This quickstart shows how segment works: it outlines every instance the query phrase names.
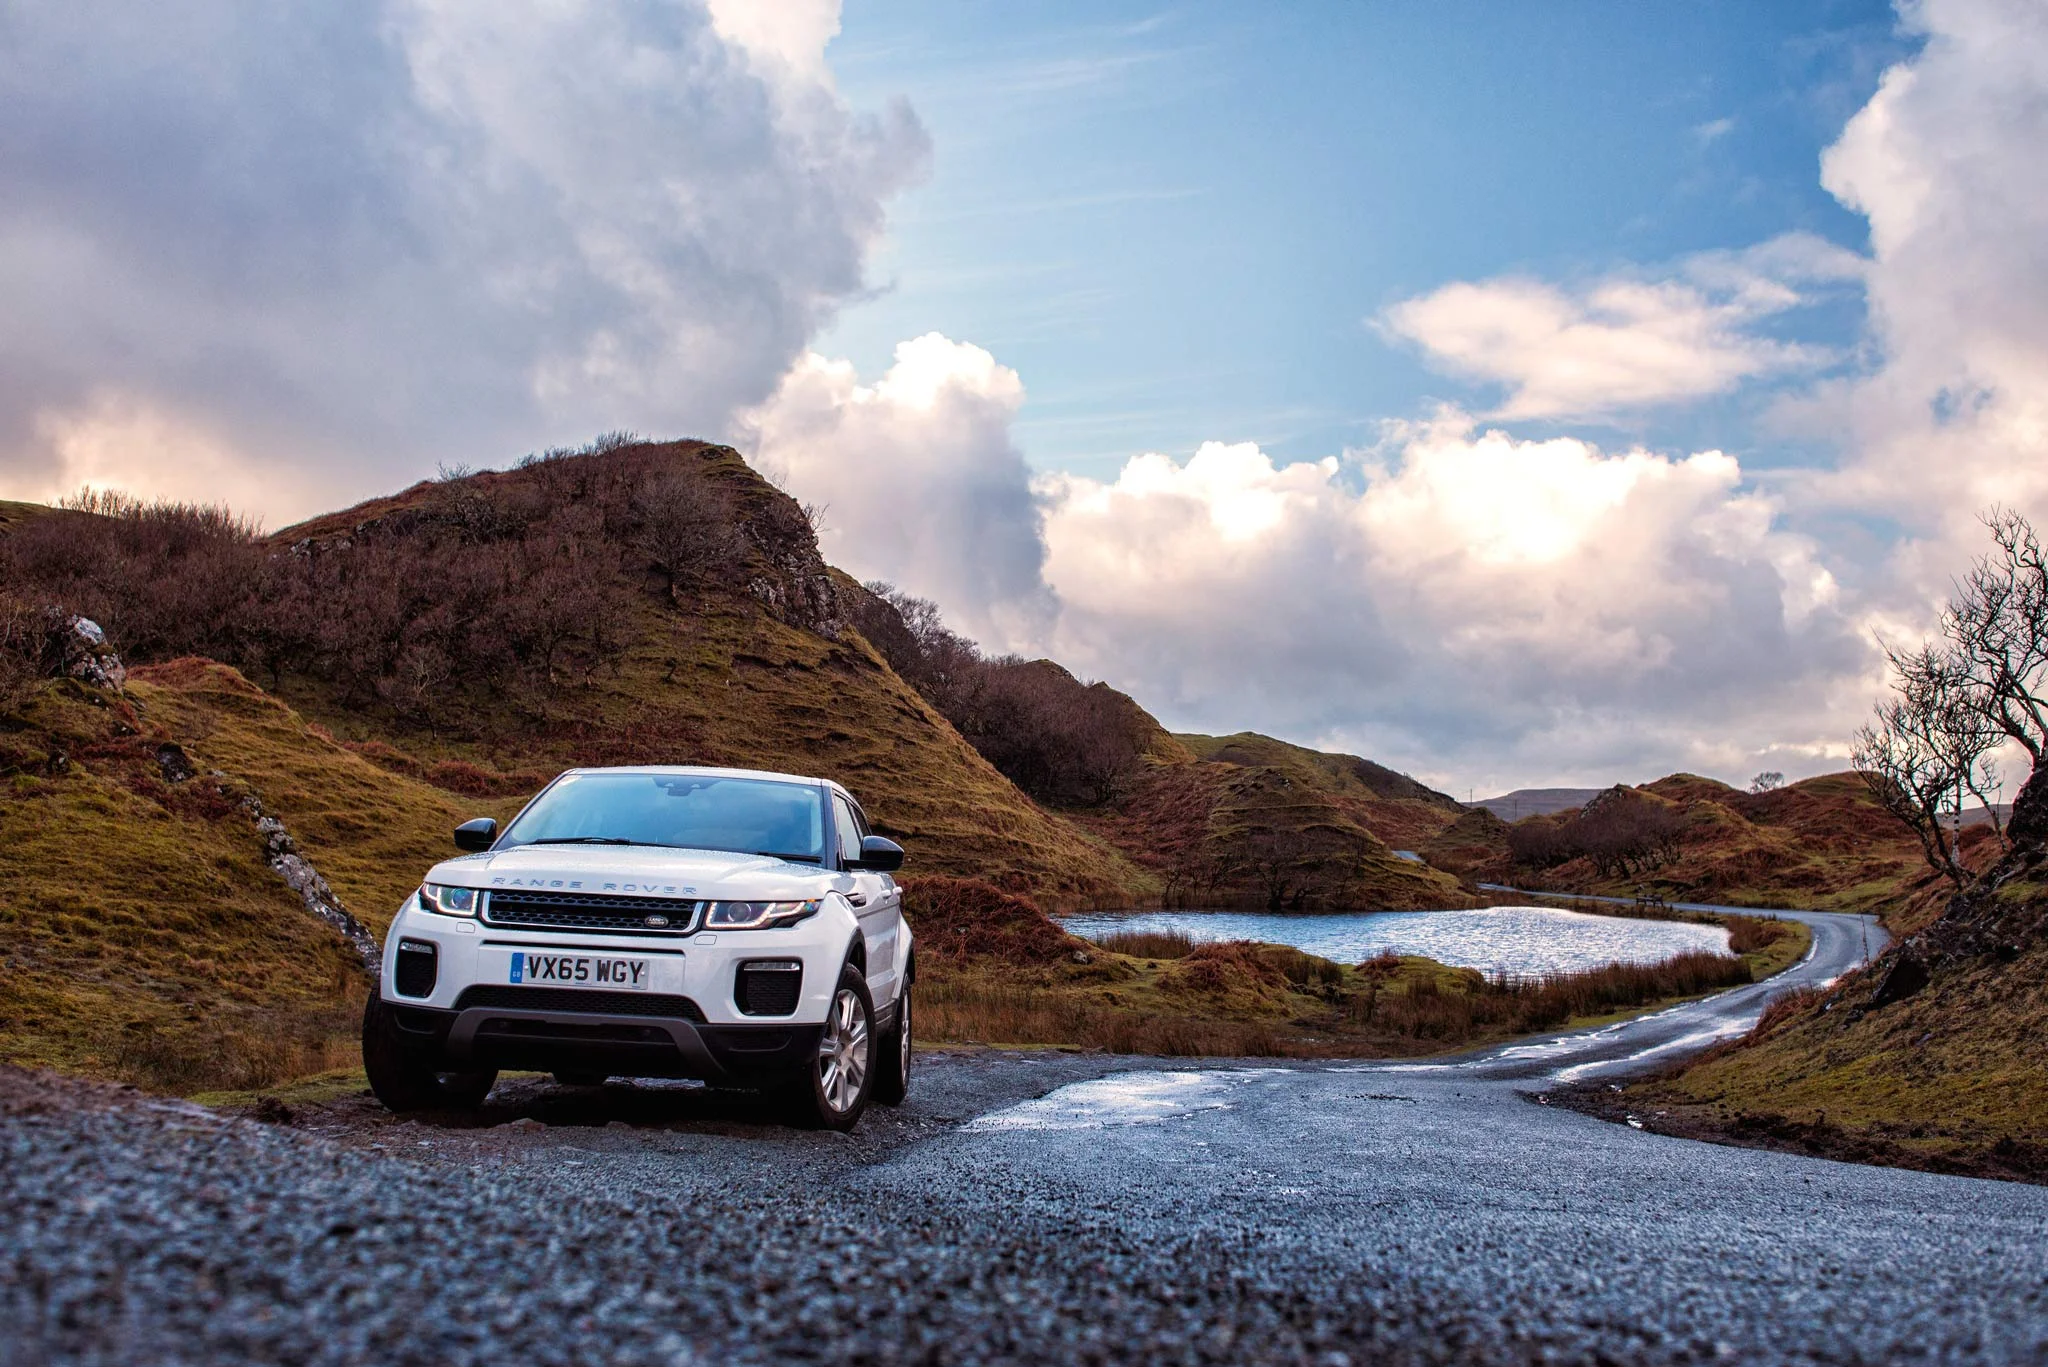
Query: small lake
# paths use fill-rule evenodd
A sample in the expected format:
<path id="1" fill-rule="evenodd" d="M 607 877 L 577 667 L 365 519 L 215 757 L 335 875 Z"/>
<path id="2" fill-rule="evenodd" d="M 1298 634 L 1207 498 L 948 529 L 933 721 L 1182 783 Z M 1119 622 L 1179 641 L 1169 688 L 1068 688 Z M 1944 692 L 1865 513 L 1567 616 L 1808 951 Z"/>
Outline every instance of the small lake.
<path id="1" fill-rule="evenodd" d="M 1220 911 L 1152 911 L 1077 915 L 1058 918 L 1068 931 L 1091 941 L 1125 931 L 1176 931 L 1199 941 L 1249 940 L 1290 945 L 1339 963 L 1356 964 L 1386 951 L 1426 956 L 1443 963 L 1514 977 L 1586 970 L 1615 962 L 1654 963 L 1691 950 L 1728 951 L 1728 932 L 1720 927 L 1681 922 L 1617 918 L 1536 906 L 1506 906 L 1466 910 L 1292 915 Z"/>

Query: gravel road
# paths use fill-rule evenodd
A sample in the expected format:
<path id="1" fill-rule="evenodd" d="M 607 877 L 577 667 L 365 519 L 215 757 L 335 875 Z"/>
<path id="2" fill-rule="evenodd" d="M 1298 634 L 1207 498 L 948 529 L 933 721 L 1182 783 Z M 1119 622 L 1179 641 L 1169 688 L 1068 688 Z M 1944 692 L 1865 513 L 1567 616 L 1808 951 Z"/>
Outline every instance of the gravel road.
<path id="1" fill-rule="evenodd" d="M 290 1126 L 260 1124 L 113 1089 L 0 1072 L 0 1363 L 1276 1362 L 2048 1362 L 2048 1189 L 1846 1165 L 1658 1137 L 1530 1103 L 1526 1095 L 1565 1073 L 1582 1081 L 1659 1062 L 1752 1020 L 1766 992 L 1753 987 L 1620 1026 L 1429 1063 L 1268 1067 L 1056 1054 L 958 1053 L 924 1058 L 910 1104 L 840 1136 L 778 1130 L 747 1099 L 673 1086 L 570 1089 L 528 1079 L 501 1085 L 481 1123 L 395 1121 L 361 1100 L 308 1109 Z M 1862 927 L 1847 918 L 1816 918 L 1816 954 L 1768 990 L 1832 976 L 1861 956 Z"/>

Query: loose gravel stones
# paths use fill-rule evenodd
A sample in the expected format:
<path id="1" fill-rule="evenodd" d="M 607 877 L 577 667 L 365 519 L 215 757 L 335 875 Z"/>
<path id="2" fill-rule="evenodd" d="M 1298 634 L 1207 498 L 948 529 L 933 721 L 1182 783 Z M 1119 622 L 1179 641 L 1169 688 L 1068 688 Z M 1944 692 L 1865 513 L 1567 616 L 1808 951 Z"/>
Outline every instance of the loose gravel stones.
<path id="1" fill-rule="evenodd" d="M 678 1086 L 557 1087 L 540 1078 L 506 1079 L 480 1116 L 391 1117 L 366 1099 L 286 1108 L 261 1120 L 0 1068 L 0 1364 L 198 1364 L 1163 1363 L 2048 1362 L 2048 1189 L 1837 1164 L 1648 1135 L 1520 1099 L 1531 1077 L 1656 1054 L 1759 1002 L 1731 994 L 1566 1045 L 1539 1041 L 1460 1061 L 1291 1068 L 1054 1054 L 929 1056 L 907 1106 L 874 1109 L 851 1136 L 786 1130 L 748 1097 Z"/>

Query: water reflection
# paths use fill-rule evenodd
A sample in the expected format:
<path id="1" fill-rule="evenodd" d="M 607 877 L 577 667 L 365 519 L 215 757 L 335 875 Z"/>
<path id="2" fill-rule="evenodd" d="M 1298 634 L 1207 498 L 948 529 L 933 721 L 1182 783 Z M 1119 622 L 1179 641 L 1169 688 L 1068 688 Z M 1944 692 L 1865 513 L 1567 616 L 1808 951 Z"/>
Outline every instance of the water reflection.
<path id="1" fill-rule="evenodd" d="M 1246 940 L 1287 944 L 1338 962 L 1355 963 L 1387 951 L 1424 955 L 1444 963 L 1517 977 L 1594 968 L 1613 962 L 1657 962 L 1689 950 L 1727 951 L 1729 934 L 1721 927 L 1679 922 L 1624 919 L 1538 906 L 1441 911 L 1337 914 L 1294 916 L 1222 911 L 1167 911 L 1091 914 L 1059 918 L 1069 931 L 1090 940 L 1125 931 L 1177 931 L 1201 941 Z"/>

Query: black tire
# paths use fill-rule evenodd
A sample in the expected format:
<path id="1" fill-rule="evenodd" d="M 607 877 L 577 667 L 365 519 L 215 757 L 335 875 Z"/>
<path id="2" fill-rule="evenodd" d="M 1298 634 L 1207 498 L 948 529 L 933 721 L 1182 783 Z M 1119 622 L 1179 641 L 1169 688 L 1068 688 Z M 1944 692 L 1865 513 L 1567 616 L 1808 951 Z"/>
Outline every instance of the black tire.
<path id="1" fill-rule="evenodd" d="M 849 963 L 842 971 L 829 1008 L 817 1055 L 783 1085 L 783 1098 L 790 1121 L 800 1127 L 846 1131 L 855 1128 L 873 1093 L 874 1009 L 863 973 Z"/>
<path id="2" fill-rule="evenodd" d="M 472 1109 L 482 1104 L 497 1079 L 496 1069 L 461 1072 L 436 1071 L 432 1059 L 400 1034 L 389 1008 L 374 991 L 366 1003 L 362 1034 L 362 1054 L 369 1085 L 380 1102 L 394 1112 L 440 1109 Z"/>
<path id="3" fill-rule="evenodd" d="M 906 975 L 900 994 L 895 1020 L 889 1030 L 883 1033 L 876 1047 L 872 1099 L 877 1103 L 892 1107 L 902 1104 L 908 1093 L 913 1051 L 913 1019 L 912 1002 L 914 979 Z"/>
<path id="4" fill-rule="evenodd" d="M 590 1073 L 558 1070 L 552 1074 L 554 1081 L 560 1085 L 572 1087 L 600 1087 L 608 1080 L 609 1074 Z"/>

